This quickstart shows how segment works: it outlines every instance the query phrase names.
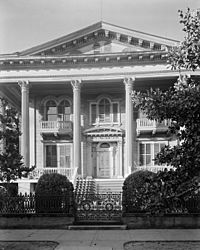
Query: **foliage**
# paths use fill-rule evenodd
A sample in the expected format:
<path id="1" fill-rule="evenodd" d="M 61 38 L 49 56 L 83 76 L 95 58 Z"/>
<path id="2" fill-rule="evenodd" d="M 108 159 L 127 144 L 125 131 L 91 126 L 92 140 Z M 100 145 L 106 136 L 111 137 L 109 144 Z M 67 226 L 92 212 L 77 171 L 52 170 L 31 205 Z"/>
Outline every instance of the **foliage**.
<path id="1" fill-rule="evenodd" d="M 73 184 L 68 180 L 66 176 L 56 173 L 49 174 L 47 173 L 48 174 L 43 174 L 39 179 L 37 184 L 35 193 L 36 197 L 36 212 L 41 213 L 58 213 L 62 211 L 63 211 L 63 206 L 66 208 L 64 209 L 68 214 L 71 207 L 72 209 L 74 205 L 73 188 Z"/>
<path id="2" fill-rule="evenodd" d="M 188 9 L 185 14 L 183 11 L 179 11 L 180 17 L 180 23 L 184 25 L 183 31 L 185 32 L 185 36 L 184 41 L 180 43 L 180 45 L 172 50 L 169 54 L 169 61 L 172 66 L 172 69 L 189 69 L 194 70 L 200 67 L 200 13 L 197 9 L 197 11 L 191 11 L 188 7 Z"/>
<path id="3" fill-rule="evenodd" d="M 0 184 L 0 188 L 4 188 L 7 192 L 8 196 L 12 196 L 13 197 L 18 195 L 18 184 L 16 183 L 4 183 L 6 182 Z"/>
<path id="4" fill-rule="evenodd" d="M 32 171 L 33 167 L 31 168 L 24 166 L 22 157 L 20 153 L 19 152 L 19 136 L 21 135 L 19 127 L 19 119 L 17 110 L 9 105 L 7 101 L 4 99 L 0 99 L 1 104 L 2 104 L 1 108 L 2 112 L 0 112 L 0 139 L 2 144 L 3 142 L 3 149 L 0 153 L 0 181 L 4 181 L 9 182 L 12 180 L 15 180 L 19 178 L 26 177 L 27 177 L 28 173 Z"/>
<path id="5" fill-rule="evenodd" d="M 165 92 L 159 89 L 151 89 L 144 92 L 132 92 L 132 98 L 134 105 L 145 113 L 148 119 L 155 120 L 160 122 L 166 119 L 171 119 L 171 125 L 169 128 L 169 134 L 176 136 L 178 144 L 173 147 L 165 146 L 156 157 L 156 163 L 170 165 L 174 168 L 169 171 L 159 172 L 148 186 L 146 191 L 149 197 L 149 200 L 147 205 L 150 210 L 155 213 L 174 211 L 181 209 L 181 200 L 188 199 L 198 191 L 200 178 L 200 124 L 200 86 L 199 82 L 185 75 L 180 75 L 176 83 Z M 183 30 L 187 33 L 184 41 L 176 48 L 169 53 L 169 59 L 173 69 L 182 69 L 182 68 L 194 70 L 200 67 L 200 62 L 199 58 L 200 54 L 200 17 L 198 12 L 192 12 L 188 9 L 185 15 L 180 11 L 181 22 L 184 26 Z"/>
<path id="6" fill-rule="evenodd" d="M 36 192 L 35 190 L 36 195 L 60 195 L 65 192 L 68 192 L 73 191 L 73 185 L 68 179 L 66 176 L 56 173 L 49 174 L 47 173 L 45 174 L 44 174 L 40 177 L 36 186 Z"/>
<path id="7" fill-rule="evenodd" d="M 138 212 L 145 211 L 147 207 L 148 202 L 147 189 L 148 183 L 151 182 L 152 178 L 154 177 L 155 173 L 145 170 L 140 170 L 142 171 L 137 171 L 129 175 L 125 180 L 123 186 L 123 208 L 124 212 Z"/>

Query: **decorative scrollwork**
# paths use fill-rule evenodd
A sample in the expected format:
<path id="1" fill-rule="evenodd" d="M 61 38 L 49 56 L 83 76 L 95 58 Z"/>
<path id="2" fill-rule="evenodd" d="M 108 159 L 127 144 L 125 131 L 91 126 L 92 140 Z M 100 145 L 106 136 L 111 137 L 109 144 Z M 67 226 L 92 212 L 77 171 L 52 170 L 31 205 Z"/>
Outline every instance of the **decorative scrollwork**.
<path id="1" fill-rule="evenodd" d="M 114 207 L 112 203 L 107 203 L 105 207 L 107 209 L 105 210 L 112 211 Z"/>
<path id="2" fill-rule="evenodd" d="M 120 193 L 106 193 L 96 194 L 92 193 L 94 194 L 87 194 L 87 198 L 86 196 L 84 200 L 80 200 L 83 198 L 81 196 L 79 201 L 79 196 L 77 199 L 77 210 L 76 219 L 79 221 L 116 221 L 120 220 L 122 211 L 122 194 Z"/>

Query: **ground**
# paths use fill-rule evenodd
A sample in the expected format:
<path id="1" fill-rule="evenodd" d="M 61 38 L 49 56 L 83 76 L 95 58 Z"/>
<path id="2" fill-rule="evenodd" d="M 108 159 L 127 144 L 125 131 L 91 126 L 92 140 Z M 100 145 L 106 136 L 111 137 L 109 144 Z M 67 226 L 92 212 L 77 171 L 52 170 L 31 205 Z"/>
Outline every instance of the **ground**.
<path id="1" fill-rule="evenodd" d="M 57 242 L 47 241 L 0 241 L 0 250 L 35 250 L 54 250 L 58 245 L 58 243 Z"/>
<path id="2" fill-rule="evenodd" d="M 165 250 L 199 250 L 200 248 L 200 241 L 132 241 L 124 244 L 124 250 Z"/>

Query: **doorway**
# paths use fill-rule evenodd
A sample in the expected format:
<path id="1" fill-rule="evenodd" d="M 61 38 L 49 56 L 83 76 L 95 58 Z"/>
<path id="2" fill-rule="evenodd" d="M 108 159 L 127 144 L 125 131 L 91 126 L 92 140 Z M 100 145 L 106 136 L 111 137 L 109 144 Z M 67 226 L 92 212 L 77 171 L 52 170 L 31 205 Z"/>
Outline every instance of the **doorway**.
<path id="1" fill-rule="evenodd" d="M 112 154 L 112 148 L 111 148 L 109 143 L 105 143 L 105 142 L 100 144 L 97 150 L 97 178 L 110 178 L 111 176 L 112 164 L 112 160 L 111 158 Z"/>

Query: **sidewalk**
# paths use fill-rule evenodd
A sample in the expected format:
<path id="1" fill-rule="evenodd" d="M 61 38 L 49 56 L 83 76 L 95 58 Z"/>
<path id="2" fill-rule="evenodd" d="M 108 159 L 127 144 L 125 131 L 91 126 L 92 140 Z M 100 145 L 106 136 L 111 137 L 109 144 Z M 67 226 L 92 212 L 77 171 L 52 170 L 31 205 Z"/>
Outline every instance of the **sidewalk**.
<path id="1" fill-rule="evenodd" d="M 150 230 L 152 229 L 144 230 L 37 230 L 26 230 L 0 230 L 0 240 L 15 241 L 56 241 L 60 243 L 56 250 L 113 250 L 122 250 L 124 243 L 132 240 L 139 241 L 180 241 L 196 241 L 200 240 L 200 229 L 158 229 Z"/>

